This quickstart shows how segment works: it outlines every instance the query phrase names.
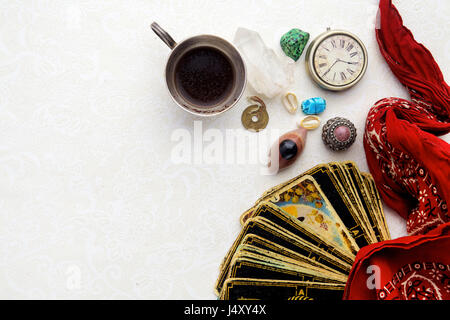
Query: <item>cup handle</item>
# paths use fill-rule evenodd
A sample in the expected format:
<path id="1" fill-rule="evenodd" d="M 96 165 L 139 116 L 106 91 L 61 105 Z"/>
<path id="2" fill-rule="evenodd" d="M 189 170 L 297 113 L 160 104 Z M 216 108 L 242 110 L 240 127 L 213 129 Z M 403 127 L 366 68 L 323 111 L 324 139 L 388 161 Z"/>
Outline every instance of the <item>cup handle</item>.
<path id="1" fill-rule="evenodd" d="M 151 25 L 151 27 L 152 29 L 161 40 L 168 45 L 170 49 L 174 49 L 177 43 L 174 40 L 170 35 L 155 22 L 154 21 Z"/>

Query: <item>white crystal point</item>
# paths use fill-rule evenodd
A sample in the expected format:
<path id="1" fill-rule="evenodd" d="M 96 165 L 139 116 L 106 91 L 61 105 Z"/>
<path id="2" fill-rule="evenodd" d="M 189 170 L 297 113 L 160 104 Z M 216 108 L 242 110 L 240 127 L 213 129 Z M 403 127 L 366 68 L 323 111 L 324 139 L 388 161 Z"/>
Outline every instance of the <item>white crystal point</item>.
<path id="1" fill-rule="evenodd" d="M 287 60 L 280 59 L 276 54 L 273 49 L 268 48 L 264 43 L 261 37 L 257 32 L 243 28 L 238 28 L 233 41 L 236 46 L 239 50 L 246 64 L 249 84 L 257 93 L 268 98 L 272 98 L 282 93 L 285 93 L 286 89 L 293 83 L 293 71 Z"/>

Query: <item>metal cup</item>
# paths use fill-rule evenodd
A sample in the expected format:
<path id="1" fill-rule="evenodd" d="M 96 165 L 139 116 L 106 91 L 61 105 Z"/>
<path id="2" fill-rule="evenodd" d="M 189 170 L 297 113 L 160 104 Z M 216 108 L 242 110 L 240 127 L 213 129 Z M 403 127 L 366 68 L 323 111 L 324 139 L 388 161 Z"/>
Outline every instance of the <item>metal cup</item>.
<path id="1" fill-rule="evenodd" d="M 220 114 L 232 108 L 238 101 L 241 97 L 245 89 L 246 81 L 246 71 L 244 62 L 238 50 L 229 42 L 219 37 L 211 35 L 200 35 L 189 38 L 177 44 L 172 37 L 155 22 L 150 26 L 160 39 L 167 44 L 172 51 L 167 61 L 165 71 L 165 75 L 167 87 L 175 103 L 183 109 L 193 114 L 201 116 L 212 116 Z M 205 105 L 198 105 L 189 100 L 179 89 L 175 80 L 175 73 L 176 67 L 181 58 L 189 51 L 199 47 L 210 47 L 219 51 L 228 58 L 233 69 L 234 77 L 231 90 L 226 97 L 217 102 Z"/>

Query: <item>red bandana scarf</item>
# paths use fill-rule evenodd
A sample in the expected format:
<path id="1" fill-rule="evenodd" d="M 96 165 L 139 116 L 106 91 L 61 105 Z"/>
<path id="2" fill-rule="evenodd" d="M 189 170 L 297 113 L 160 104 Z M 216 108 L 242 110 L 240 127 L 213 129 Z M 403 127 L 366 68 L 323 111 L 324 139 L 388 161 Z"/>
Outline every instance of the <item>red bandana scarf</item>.
<path id="1" fill-rule="evenodd" d="M 443 224 L 425 235 L 404 237 L 399 239 L 382 242 L 362 248 L 357 255 L 356 260 L 350 273 L 344 295 L 344 299 L 361 300 L 450 300 L 450 224 Z"/>
<path id="2" fill-rule="evenodd" d="M 365 247 L 358 254 L 347 284 L 344 299 L 450 299 L 450 218 L 447 205 L 450 200 L 450 145 L 436 136 L 450 132 L 450 88 L 445 82 L 442 74 L 431 54 L 424 46 L 416 42 L 410 30 L 404 27 L 400 15 L 390 0 L 380 0 L 379 27 L 376 31 L 377 40 L 382 54 L 393 72 L 402 84 L 408 88 L 412 101 L 396 98 L 387 98 L 379 101 L 369 110 L 364 138 L 364 146 L 369 168 L 385 203 L 396 211 L 407 220 L 407 230 L 410 236 Z M 380 281 L 374 290 L 368 281 L 373 280 L 370 274 Z"/>
<path id="3" fill-rule="evenodd" d="M 450 199 L 450 145 L 436 136 L 450 131 L 450 88 L 445 82 L 442 74 L 431 54 L 423 45 L 417 43 L 408 29 L 404 27 L 399 13 L 389 0 L 380 0 L 380 29 L 375 30 L 381 53 L 400 82 L 407 87 L 411 95 L 412 102 L 398 98 L 389 98 L 378 101 L 368 114 L 364 139 L 364 146 L 370 171 L 374 177 L 384 201 L 407 220 L 407 230 L 409 234 L 422 234 L 440 224 L 450 221 L 447 204 Z"/>

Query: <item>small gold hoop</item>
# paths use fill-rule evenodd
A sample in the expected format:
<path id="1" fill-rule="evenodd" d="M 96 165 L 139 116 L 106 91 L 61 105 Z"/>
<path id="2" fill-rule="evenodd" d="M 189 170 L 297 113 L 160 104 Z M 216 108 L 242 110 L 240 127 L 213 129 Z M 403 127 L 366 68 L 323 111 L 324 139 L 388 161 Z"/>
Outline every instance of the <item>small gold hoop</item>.
<path id="1" fill-rule="evenodd" d="M 287 92 L 282 98 L 282 102 L 286 109 L 289 113 L 294 114 L 297 112 L 298 106 L 298 100 L 295 94 L 290 92 Z"/>
<path id="2" fill-rule="evenodd" d="M 313 130 L 319 127 L 321 122 L 319 117 L 318 116 L 310 115 L 301 119 L 298 125 L 308 130 Z"/>

